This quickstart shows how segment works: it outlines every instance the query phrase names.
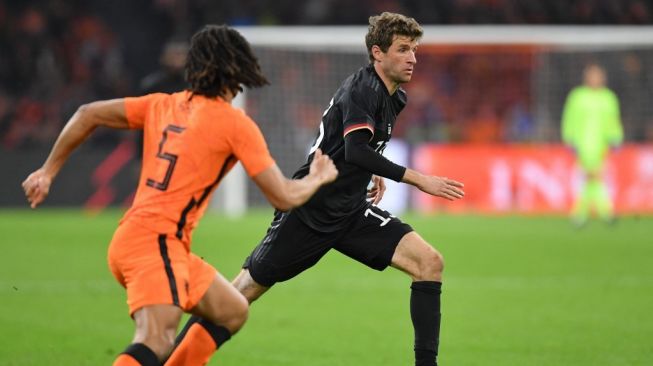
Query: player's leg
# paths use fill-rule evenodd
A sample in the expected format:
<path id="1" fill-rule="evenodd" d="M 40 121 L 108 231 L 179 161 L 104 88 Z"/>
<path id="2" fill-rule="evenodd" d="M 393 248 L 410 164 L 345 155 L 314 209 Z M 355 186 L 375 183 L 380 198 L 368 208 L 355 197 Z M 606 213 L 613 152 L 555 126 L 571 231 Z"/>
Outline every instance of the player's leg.
<path id="1" fill-rule="evenodd" d="M 605 153 L 598 153 L 593 150 L 580 150 L 578 163 L 583 171 L 584 181 L 573 210 L 572 217 L 575 224 L 579 226 L 585 224 L 589 218 L 593 207 L 600 218 L 607 221 L 612 220 L 613 216 L 613 207 L 606 184 L 603 179 L 605 157 Z"/>
<path id="2" fill-rule="evenodd" d="M 612 202 L 610 198 L 608 188 L 603 175 L 602 162 L 599 168 L 587 172 L 587 185 L 588 197 L 591 206 L 593 206 L 599 218 L 605 221 L 611 221 L 614 215 Z"/>
<path id="3" fill-rule="evenodd" d="M 573 206 L 571 218 L 573 222 L 576 226 L 581 226 L 585 224 L 588 220 L 591 208 L 592 194 L 590 182 L 589 178 L 589 174 L 585 171 L 583 171 L 583 181 L 582 181 Z"/>
<path id="4" fill-rule="evenodd" d="M 412 278 L 410 304 L 410 310 L 415 336 L 414 346 L 416 366 L 430 366 L 437 365 L 441 316 L 440 305 L 440 300 L 444 263 L 441 254 L 425 241 L 415 231 L 404 235 L 397 247 L 392 259 L 392 266 L 406 273 Z"/>
<path id="5" fill-rule="evenodd" d="M 133 315 L 136 327 L 135 335 L 131 344 L 118 357 L 113 364 L 115 366 L 130 366 L 134 365 L 153 366 L 158 366 L 166 358 L 173 348 L 176 331 L 183 311 L 178 307 L 174 305 L 150 305 L 137 310 Z"/>
<path id="6" fill-rule="evenodd" d="M 182 330 L 177 337 L 176 343 L 179 345 L 175 350 L 174 357 L 179 353 L 187 353 L 187 351 L 181 351 L 187 348 L 193 347 L 197 354 L 208 354 L 212 347 L 205 333 L 210 333 L 207 324 L 207 319 L 197 315 L 193 315 L 189 319 Z M 248 303 L 251 304 L 270 288 L 259 284 L 252 278 L 247 269 L 242 269 L 238 276 L 232 282 L 233 288 L 243 296 Z M 216 350 L 225 341 L 229 339 L 229 337 L 223 340 L 219 337 L 213 337 Z M 204 350 L 200 350 L 195 346 L 190 346 L 193 344 L 204 344 Z M 204 331 L 197 329 L 199 325 L 208 329 Z M 189 334 L 190 329 L 195 329 L 193 333 Z M 206 301 L 210 302 L 210 296 Z M 229 333 L 234 334 L 236 330 Z M 235 319 L 239 318 L 237 315 Z M 179 363 L 180 365 L 185 363 Z"/>
<path id="7" fill-rule="evenodd" d="M 165 364 L 169 366 L 194 365 L 205 365 L 213 354 L 243 326 L 247 318 L 248 312 L 248 304 L 245 298 L 222 276 L 216 273 L 209 286 L 191 311 L 193 315 L 178 337 L 178 344 Z"/>
<path id="8" fill-rule="evenodd" d="M 595 204 L 598 216 L 605 222 L 613 222 L 614 218 L 614 206 L 612 201 L 610 197 L 607 185 L 603 179 L 599 179 L 597 182 Z"/>
<path id="9" fill-rule="evenodd" d="M 287 213 L 277 212 L 264 238 L 245 261 L 243 269 L 232 282 L 237 289 L 247 298 L 250 303 L 257 299 L 276 283 L 285 281 L 294 277 L 317 263 L 330 249 L 338 233 L 328 233 L 318 232 L 305 225 L 293 211 Z"/>
<path id="10" fill-rule="evenodd" d="M 252 277 L 248 269 L 244 268 L 237 276 L 232 282 L 233 286 L 244 296 L 250 304 L 256 300 L 266 292 L 270 287 L 263 286 L 255 281 Z"/>
<path id="11" fill-rule="evenodd" d="M 109 266 L 115 277 L 127 289 L 127 300 L 130 310 L 130 314 L 135 321 L 136 329 L 133 341 L 115 361 L 115 366 L 134 365 L 160 365 L 162 360 L 170 353 L 174 344 L 174 338 L 182 312 L 183 304 L 187 301 L 188 295 L 184 285 L 187 281 L 187 252 L 184 244 L 163 234 L 160 235 L 147 230 L 137 224 L 127 222 L 122 224 L 116 232 L 109 248 Z"/>
<path id="12" fill-rule="evenodd" d="M 237 293 L 242 289 L 243 295 L 239 295 L 244 303 L 253 301 L 260 296 L 275 283 L 290 279 L 316 263 L 331 248 L 324 243 L 330 243 L 330 236 L 313 232 L 294 216 L 287 213 L 277 212 L 273 221 L 264 238 L 247 259 L 243 265 L 244 269 L 234 281 L 235 288 L 230 285 L 231 289 Z M 196 325 L 207 321 L 204 317 L 193 315 L 175 341 L 178 345 L 170 359 L 174 358 L 178 352 L 185 352 L 189 349 L 196 348 L 198 343 L 209 344 L 198 337 L 193 336 L 190 332 L 193 328 L 197 329 Z M 212 303 L 211 298 L 206 298 L 207 303 Z M 204 351 L 210 349 L 203 346 Z"/>
<path id="13" fill-rule="evenodd" d="M 415 334 L 415 351 L 416 365 L 435 365 L 438 350 L 440 319 L 440 297 L 443 263 L 442 256 L 409 227 L 386 211 L 370 205 L 351 218 L 353 224 L 334 248 L 346 255 L 374 269 L 382 270 L 390 265 L 403 271 L 412 278 L 410 308 Z"/>

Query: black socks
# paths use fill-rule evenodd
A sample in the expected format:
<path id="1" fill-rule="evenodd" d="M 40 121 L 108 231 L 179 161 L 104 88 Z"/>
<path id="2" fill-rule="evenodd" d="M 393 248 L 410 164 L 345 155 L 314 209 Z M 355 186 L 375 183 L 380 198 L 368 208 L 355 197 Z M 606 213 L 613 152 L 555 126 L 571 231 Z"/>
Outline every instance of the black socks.
<path id="1" fill-rule="evenodd" d="M 133 343 L 126 348 L 122 353 L 130 356 L 142 365 L 145 366 L 157 366 L 161 365 L 161 364 L 156 355 L 150 348 L 145 345 L 141 343 Z"/>
<path id="2" fill-rule="evenodd" d="M 440 306 L 441 282 L 431 281 L 417 281 L 412 283 L 411 288 L 410 309 L 412 322 L 413 322 L 415 338 L 414 348 L 415 354 L 415 366 L 437 366 L 437 360 L 441 317 L 440 310 Z"/>

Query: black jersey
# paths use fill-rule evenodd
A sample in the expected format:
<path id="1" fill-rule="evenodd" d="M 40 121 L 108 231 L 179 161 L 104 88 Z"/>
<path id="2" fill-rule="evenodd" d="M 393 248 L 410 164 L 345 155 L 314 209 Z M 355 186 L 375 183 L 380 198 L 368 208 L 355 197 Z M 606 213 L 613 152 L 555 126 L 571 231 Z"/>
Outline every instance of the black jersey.
<path id="1" fill-rule="evenodd" d="M 332 159 L 339 172 L 337 179 L 331 184 L 321 187 L 315 195 L 305 204 L 295 210 L 301 220 L 315 230 L 326 232 L 338 230 L 346 225 L 348 216 L 366 204 L 366 192 L 373 173 L 345 161 L 345 135 L 357 129 L 368 129 L 374 134 L 368 145 L 381 154 L 390 138 L 397 116 L 404 107 L 407 101 L 405 91 L 399 87 L 391 96 L 372 65 L 360 69 L 345 80 L 336 92 L 323 115 L 315 143 L 311 149 L 306 163 L 294 174 L 293 178 L 302 178 L 308 174 L 314 151 L 319 148 Z"/>

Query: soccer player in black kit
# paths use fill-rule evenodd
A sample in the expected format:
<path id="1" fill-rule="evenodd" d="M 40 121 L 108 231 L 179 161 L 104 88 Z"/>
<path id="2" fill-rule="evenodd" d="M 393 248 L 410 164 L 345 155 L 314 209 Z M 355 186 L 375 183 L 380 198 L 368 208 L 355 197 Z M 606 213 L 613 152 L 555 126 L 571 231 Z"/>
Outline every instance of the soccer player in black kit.
<path id="1" fill-rule="evenodd" d="M 415 232 L 411 227 L 375 205 L 382 198 L 385 188 L 383 177 L 410 184 L 429 194 L 451 200 L 463 198 L 462 183 L 446 178 L 425 175 L 393 163 L 381 155 L 390 138 L 397 116 L 407 103 L 406 93 L 399 85 L 410 81 L 416 63 L 415 52 L 423 31 L 415 19 L 386 12 L 369 18 L 369 29 L 365 39 L 368 51 L 370 63 L 347 78 L 336 92 L 323 115 L 318 135 L 306 162 L 293 176 L 297 179 L 307 175 L 314 151 L 319 148 L 331 157 L 340 173 L 335 182 L 323 187 L 304 205 L 286 212 L 277 211 L 265 237 L 246 260 L 242 271 L 232 283 L 252 303 L 276 283 L 288 280 L 316 264 L 329 250 L 334 249 L 376 270 L 382 270 L 389 266 L 399 269 L 411 277 L 410 311 L 415 333 L 414 349 L 416 366 L 437 366 L 440 323 L 440 299 L 443 264 L 443 256 Z M 182 331 L 179 347 L 192 353 L 193 344 L 199 342 Z M 198 319 L 191 318 L 186 329 Z M 369 192 L 367 188 L 371 180 L 373 184 Z"/>

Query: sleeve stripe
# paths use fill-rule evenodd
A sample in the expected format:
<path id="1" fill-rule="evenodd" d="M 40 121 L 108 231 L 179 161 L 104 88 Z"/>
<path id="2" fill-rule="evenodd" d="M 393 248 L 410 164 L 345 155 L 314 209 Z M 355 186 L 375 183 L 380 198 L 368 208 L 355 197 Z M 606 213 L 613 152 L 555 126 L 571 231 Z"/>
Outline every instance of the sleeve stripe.
<path id="1" fill-rule="evenodd" d="M 349 133 L 353 131 L 363 129 L 367 129 L 371 131 L 374 136 L 374 131 L 372 127 L 367 123 L 362 123 L 360 124 L 352 125 L 348 127 L 344 130 L 343 137 L 347 135 Z"/>

